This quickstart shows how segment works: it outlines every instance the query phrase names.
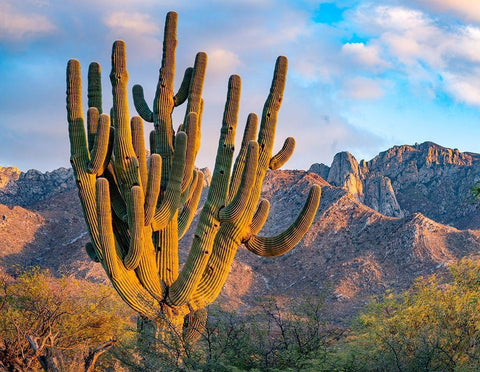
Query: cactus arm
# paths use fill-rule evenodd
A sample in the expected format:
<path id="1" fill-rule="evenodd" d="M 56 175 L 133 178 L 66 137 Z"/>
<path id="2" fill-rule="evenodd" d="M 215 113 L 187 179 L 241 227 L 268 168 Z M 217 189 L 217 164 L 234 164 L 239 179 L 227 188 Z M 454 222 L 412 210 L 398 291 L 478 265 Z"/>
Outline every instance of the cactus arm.
<path id="1" fill-rule="evenodd" d="M 91 151 L 93 148 L 95 140 L 95 136 L 97 132 L 97 129 L 99 117 L 99 113 L 97 108 L 95 107 L 90 107 L 87 112 L 87 124 L 88 138 L 89 150 Z"/>
<path id="2" fill-rule="evenodd" d="M 190 112 L 187 116 L 185 124 L 183 126 L 188 137 L 185 162 L 185 169 L 181 187 L 181 192 L 184 193 L 190 184 L 192 180 L 196 155 L 198 151 L 196 147 L 196 138 L 198 134 L 197 117 L 199 116 L 194 112 Z"/>
<path id="3" fill-rule="evenodd" d="M 155 130 L 152 130 L 149 135 L 149 137 L 150 153 L 152 154 L 156 153 L 156 135 Z"/>
<path id="4" fill-rule="evenodd" d="M 201 337 L 203 335 L 206 328 L 207 319 L 208 317 L 206 309 L 203 308 L 196 311 L 189 312 L 186 317 L 186 326 L 183 332 L 183 338 L 186 344 L 193 344 L 197 342 Z"/>
<path id="5" fill-rule="evenodd" d="M 259 204 L 255 213 L 252 219 L 252 222 L 250 228 L 250 235 L 254 235 L 258 234 L 264 225 L 268 217 L 269 212 L 270 208 L 270 204 L 267 199 L 262 199 Z"/>
<path id="6" fill-rule="evenodd" d="M 298 243 L 308 230 L 312 223 L 319 205 L 321 193 L 321 189 L 317 184 L 311 188 L 306 202 L 302 210 L 294 223 L 280 234 L 273 237 L 261 237 L 254 235 L 245 241 L 245 246 L 252 252 L 260 256 L 269 257 L 279 256 L 287 252 L 291 249 Z"/>
<path id="7" fill-rule="evenodd" d="M 164 228 L 173 217 L 177 210 L 181 194 L 181 186 L 183 178 L 185 163 L 186 149 L 187 135 L 183 132 L 179 132 L 176 136 L 174 157 L 172 166 L 172 170 L 165 194 L 161 203 L 156 210 L 152 223 L 154 231 L 157 231 Z"/>
<path id="8" fill-rule="evenodd" d="M 91 152 L 91 159 L 90 163 L 89 172 L 101 176 L 104 172 L 106 164 L 108 164 L 111 151 L 110 141 L 111 133 L 110 120 L 109 116 L 105 114 L 101 114 L 98 123 L 99 121 L 97 132 L 95 136 L 95 140 Z"/>
<path id="9" fill-rule="evenodd" d="M 193 69 L 192 67 L 188 67 L 185 71 L 183 79 L 180 87 L 177 93 L 174 97 L 174 106 L 176 107 L 184 103 L 188 97 L 189 88 L 190 86 L 193 73 Z"/>
<path id="10" fill-rule="evenodd" d="M 254 141 L 250 141 L 248 145 L 247 157 L 240 185 L 236 194 L 230 203 L 228 203 L 226 207 L 220 209 L 219 214 L 219 219 L 221 223 L 226 222 L 232 222 L 238 219 L 243 212 L 248 202 L 251 190 L 255 180 L 258 158 L 258 143 Z"/>
<path id="11" fill-rule="evenodd" d="M 139 165 L 139 170 L 141 182 L 143 189 L 144 193 L 146 193 L 147 185 L 148 173 L 147 168 L 146 153 L 144 135 L 143 124 L 142 119 L 138 116 L 133 116 L 130 123 L 132 136 L 132 143 Z"/>
<path id="12" fill-rule="evenodd" d="M 286 163 L 293 153 L 295 148 L 295 141 L 293 137 L 288 137 L 285 141 L 283 146 L 281 150 L 275 155 L 270 159 L 269 166 L 270 169 L 273 170 L 279 169 L 281 167 Z"/>
<path id="13" fill-rule="evenodd" d="M 195 60 L 190 84 L 188 92 L 188 98 L 187 107 L 185 112 L 185 116 L 184 123 L 186 123 L 188 114 L 192 112 L 198 113 L 199 118 L 201 113 L 202 99 L 201 94 L 202 96 L 203 85 L 204 81 L 207 62 L 207 55 L 203 52 L 199 52 L 196 56 Z"/>
<path id="14" fill-rule="evenodd" d="M 128 204 L 129 208 L 128 215 L 128 225 L 130 229 L 130 239 L 129 250 L 123 260 L 126 270 L 134 270 L 139 264 L 143 252 L 144 238 L 144 196 L 142 187 L 137 185 L 132 187 L 131 194 L 131 200 Z"/>
<path id="15" fill-rule="evenodd" d="M 104 267 L 114 286 L 117 291 L 127 304 L 142 315 L 153 318 L 156 317 L 160 309 L 158 302 L 144 289 L 138 280 L 133 270 L 127 270 L 119 258 L 119 253 L 112 228 L 112 218 L 110 204 L 109 188 L 108 181 L 104 178 L 99 178 L 96 183 L 97 208 L 98 218 L 98 228 L 100 232 L 100 238 L 104 256 Z"/>
<path id="16" fill-rule="evenodd" d="M 249 142 L 255 140 L 258 124 L 258 116 L 254 113 L 250 113 L 247 119 L 246 127 L 245 128 L 240 151 L 235 162 L 234 168 L 232 174 L 229 190 L 229 196 L 228 201 L 231 201 L 236 194 L 238 190 L 240 184 L 247 155 L 248 147 Z"/>
<path id="17" fill-rule="evenodd" d="M 203 188 L 204 175 L 199 171 L 195 172 L 195 176 L 192 182 L 191 190 L 192 190 L 190 197 L 187 200 L 178 218 L 178 239 L 180 240 L 184 235 L 188 229 L 193 219 L 199 203 Z"/>
<path id="18" fill-rule="evenodd" d="M 163 53 L 162 61 L 153 106 L 153 115 L 156 138 L 156 149 L 155 153 L 161 154 L 163 164 L 162 171 L 162 189 L 165 188 L 169 178 L 170 168 L 172 165 L 172 159 L 174 151 L 174 137 L 171 114 L 174 108 L 173 89 L 175 70 L 175 51 L 177 43 L 176 37 L 177 15 L 174 11 L 167 14 L 164 32 Z"/>
<path id="19" fill-rule="evenodd" d="M 133 86 L 132 90 L 134 105 L 138 114 L 140 115 L 142 119 L 148 122 L 153 123 L 153 113 L 150 109 L 144 97 L 143 87 L 137 84 Z"/>
<path id="20" fill-rule="evenodd" d="M 145 215 L 144 222 L 145 226 L 149 225 L 154 215 L 157 204 L 158 197 L 160 192 L 161 180 L 161 176 L 162 160 L 160 155 L 156 154 L 152 154 L 150 161 L 146 193 L 145 204 Z"/>
<path id="21" fill-rule="evenodd" d="M 89 66 L 88 73 L 88 108 L 94 107 L 98 110 L 98 114 L 102 114 L 102 97 L 101 74 L 101 68 L 100 64 L 96 62 L 92 62 Z"/>
<path id="22" fill-rule="evenodd" d="M 229 80 L 227 96 L 215 165 L 210 188 L 205 205 L 202 210 L 191 248 L 185 264 L 178 277 L 171 287 L 166 302 L 176 306 L 186 304 L 196 288 L 206 267 L 220 223 L 218 219 L 218 212 L 225 204 L 228 191 L 229 177 L 231 168 L 234 149 L 235 131 L 237 123 L 241 85 L 240 76 L 232 75 Z"/>

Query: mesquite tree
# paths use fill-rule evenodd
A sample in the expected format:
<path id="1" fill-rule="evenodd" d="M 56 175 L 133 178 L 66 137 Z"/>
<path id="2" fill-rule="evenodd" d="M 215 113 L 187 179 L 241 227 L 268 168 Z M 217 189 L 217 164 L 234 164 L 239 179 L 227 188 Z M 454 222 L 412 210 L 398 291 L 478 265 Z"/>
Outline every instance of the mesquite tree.
<path id="1" fill-rule="evenodd" d="M 91 63 L 88 74 L 88 99 L 87 132 L 84 127 L 80 65 L 77 60 L 69 60 L 67 70 L 67 105 L 72 164 L 91 240 L 85 248 L 92 259 L 101 263 L 113 285 L 123 300 L 143 317 L 152 321 L 161 329 L 167 327 L 174 330 L 187 341 L 194 341 L 206 319 L 205 307 L 216 298 L 225 282 L 238 247 L 243 244 L 252 252 L 261 256 L 278 256 L 292 249 L 300 240 L 311 225 L 319 204 L 320 187 L 313 186 L 304 207 L 293 224 L 278 236 L 266 237 L 258 235 L 269 213 L 269 201 L 260 198 L 262 184 L 267 170 L 280 168 L 292 154 L 295 142 L 289 137 L 280 152 L 272 157 L 276 123 L 284 89 L 287 67 L 287 58 L 278 57 L 269 96 L 266 101 L 258 130 L 258 120 L 255 114 L 249 114 L 240 151 L 232 168 L 241 83 L 239 75 L 232 75 L 229 80 L 227 96 L 214 170 L 207 198 L 200 215 L 188 257 L 180 271 L 177 246 L 192 221 L 203 189 L 203 174 L 193 166 L 199 149 L 203 103 L 202 92 L 207 57 L 205 53 L 198 53 L 193 67 L 187 69 L 178 92 L 174 94 L 175 57 L 177 13 L 169 12 L 166 19 L 162 61 L 152 111 L 145 100 L 142 86 L 133 86 L 134 103 L 140 116 L 130 118 L 127 97 L 127 73 L 125 43 L 117 40 L 113 45 L 111 79 L 114 104 L 109 116 L 102 112 L 102 98 L 99 63 Z M 172 123 L 172 110 L 186 101 L 185 119 L 175 133 Z M 150 157 L 146 154 L 142 121 L 153 122 L 154 129 L 150 133 Z"/>

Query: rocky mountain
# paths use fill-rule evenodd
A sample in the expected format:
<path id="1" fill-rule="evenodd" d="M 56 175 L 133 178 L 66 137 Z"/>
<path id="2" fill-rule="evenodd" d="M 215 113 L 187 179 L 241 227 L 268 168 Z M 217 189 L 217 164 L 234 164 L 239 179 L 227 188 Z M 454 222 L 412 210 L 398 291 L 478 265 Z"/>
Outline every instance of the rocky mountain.
<path id="1" fill-rule="evenodd" d="M 261 234 L 269 235 L 278 233 L 292 222 L 301 208 L 311 185 L 316 183 L 322 187 L 321 204 L 312 227 L 297 248 L 278 258 L 260 258 L 241 247 L 221 295 L 220 303 L 231 309 L 252 306 L 255 297 L 269 295 L 286 300 L 325 295 L 338 319 L 346 319 L 357 312 L 372 295 L 383 293 L 386 289 L 405 290 L 417 276 L 444 271 L 448 264 L 461 257 L 476 255 L 480 250 L 480 218 L 479 203 L 472 203 L 470 189 L 480 178 L 480 155 L 460 152 L 429 143 L 419 145 L 393 147 L 370 160 L 358 162 L 350 153 L 343 152 L 336 155 L 331 165 L 315 164 L 307 171 L 269 171 L 262 194 L 272 202 L 270 216 Z M 21 172 L 14 168 L 0 168 L 0 270 L 14 272 L 18 266 L 37 265 L 50 268 L 55 274 L 70 273 L 96 281 L 107 280 L 100 265 L 89 261 L 83 249 L 88 237 L 71 171 L 64 168 L 43 174 L 37 171 Z M 181 242 L 182 256 L 186 256 L 192 235 L 188 233 Z M 204 193 L 209 189 L 206 181 Z"/>

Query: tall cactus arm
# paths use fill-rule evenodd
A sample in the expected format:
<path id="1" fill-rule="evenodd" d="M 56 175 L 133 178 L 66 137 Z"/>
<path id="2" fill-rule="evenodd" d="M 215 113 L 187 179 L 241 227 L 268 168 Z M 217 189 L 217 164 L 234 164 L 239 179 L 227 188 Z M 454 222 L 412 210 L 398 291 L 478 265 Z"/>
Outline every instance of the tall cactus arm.
<path id="1" fill-rule="evenodd" d="M 316 185 L 311 188 L 306 202 L 302 210 L 294 223 L 283 232 L 276 236 L 272 237 L 260 237 L 256 235 L 252 236 L 244 243 L 248 250 L 260 256 L 267 256 L 272 257 L 281 255 L 292 249 L 302 238 L 311 226 L 320 202 L 321 191 L 320 186 Z"/>
<path id="2" fill-rule="evenodd" d="M 137 112 L 142 118 L 144 120 L 148 122 L 153 123 L 153 113 L 148 106 L 147 102 L 145 100 L 143 87 L 137 84 L 133 86 L 132 91 L 134 103 Z"/>
<path id="3" fill-rule="evenodd" d="M 258 120 L 258 116 L 254 113 L 250 113 L 247 120 L 241 145 L 240 151 L 235 162 L 230 183 L 229 190 L 229 194 L 228 201 L 230 202 L 236 194 L 238 190 L 241 180 L 247 156 L 248 146 L 249 142 L 255 140 L 257 134 Z"/>
<path id="4" fill-rule="evenodd" d="M 142 119 L 138 116 L 133 116 L 130 123 L 131 128 L 133 148 L 138 160 L 140 177 L 144 193 L 146 192 L 148 175 L 147 167 L 146 150 L 145 145 L 143 123 Z"/>
<path id="5" fill-rule="evenodd" d="M 172 219 L 178 208 L 181 194 L 181 187 L 184 173 L 186 150 L 187 136 L 183 131 L 176 134 L 174 159 L 172 166 L 172 170 L 165 194 L 161 203 L 156 210 L 152 223 L 154 231 L 158 231 L 166 226 L 168 222 Z"/>
<path id="6" fill-rule="evenodd" d="M 185 71 L 183 79 L 180 87 L 177 93 L 174 97 L 174 103 L 175 107 L 176 107 L 184 103 L 188 97 L 189 88 L 190 86 L 193 73 L 193 69 L 192 67 L 188 67 Z"/>
<path id="7" fill-rule="evenodd" d="M 228 203 L 226 207 L 220 209 L 219 214 L 219 219 L 221 223 L 228 222 L 233 222 L 238 219 L 243 212 L 248 202 L 252 187 L 253 187 L 255 180 L 258 158 L 258 143 L 254 141 L 250 141 L 248 148 L 246 161 L 240 185 L 236 194 L 230 203 Z"/>
<path id="8" fill-rule="evenodd" d="M 285 141 L 283 146 L 281 150 L 275 155 L 270 159 L 269 167 L 271 170 L 275 170 L 280 168 L 281 167 L 286 163 L 293 153 L 295 148 L 295 139 L 292 137 L 288 137 Z"/>
<path id="9" fill-rule="evenodd" d="M 188 91 L 188 98 L 187 107 L 185 113 L 184 124 L 187 120 L 187 116 L 192 112 L 197 113 L 198 119 L 196 120 L 200 120 L 201 115 L 202 111 L 202 93 L 205 74 L 207 62 L 207 55 L 203 52 L 199 52 L 196 56 L 192 73 L 190 84 Z"/>
<path id="10" fill-rule="evenodd" d="M 218 212 L 225 204 L 228 191 L 229 177 L 234 149 L 235 131 L 237 123 L 241 85 L 240 76 L 234 75 L 230 77 L 221 131 L 214 170 L 210 188 L 205 205 L 202 210 L 193 241 L 187 260 L 177 279 L 169 290 L 167 302 L 177 307 L 186 303 L 196 288 L 210 256 L 215 237 L 220 226 L 218 218 Z"/>
<path id="11" fill-rule="evenodd" d="M 161 174 L 162 160 L 160 155 L 156 154 L 152 154 L 150 161 L 150 165 L 149 169 L 147 185 L 145 203 L 145 217 L 144 222 L 145 226 L 149 225 L 154 215 L 157 204 L 157 201 L 160 193 L 161 179 Z"/>
<path id="12" fill-rule="evenodd" d="M 66 79 L 67 87 L 67 115 L 71 157 L 70 161 L 74 170 L 76 181 L 83 210 L 87 225 L 97 258 L 102 261 L 103 255 L 100 246 L 96 209 L 95 186 L 96 176 L 88 171 L 90 158 L 89 154 L 82 110 L 81 85 L 81 80 L 80 65 L 79 61 L 73 59 L 68 62 Z"/>
<path id="13" fill-rule="evenodd" d="M 96 133 L 94 143 L 91 152 L 91 159 L 90 163 L 89 172 L 95 174 L 99 176 L 103 174 L 106 166 L 109 162 L 112 149 L 113 146 L 112 142 L 113 128 L 110 127 L 110 120 L 109 116 L 105 114 L 101 114 L 99 120 L 98 128 Z"/>
<path id="14" fill-rule="evenodd" d="M 130 240 L 129 249 L 123 261 L 126 269 L 131 270 L 135 269 L 138 265 L 143 254 L 144 242 L 144 196 L 142 187 L 137 185 L 132 187 L 130 195 L 131 200 L 128 204 L 129 208 L 128 215 L 128 223 L 130 230 Z"/>
<path id="15" fill-rule="evenodd" d="M 177 15 L 174 11 L 167 14 L 164 32 L 163 52 L 162 63 L 159 72 L 159 77 L 154 100 L 153 109 L 153 115 L 156 138 L 156 152 L 162 156 L 163 163 L 162 176 L 162 189 L 168 181 L 174 148 L 174 138 L 171 114 L 174 107 L 173 92 L 175 69 L 175 53 L 177 42 L 176 37 Z"/>
<path id="16" fill-rule="evenodd" d="M 183 126 L 188 137 L 186 153 L 185 165 L 185 169 L 181 188 L 181 192 L 184 193 L 191 182 L 193 175 L 195 159 L 198 149 L 196 148 L 198 132 L 197 119 L 198 117 L 196 112 L 192 112 L 187 115 L 186 123 Z"/>
<path id="17" fill-rule="evenodd" d="M 112 227 L 112 218 L 110 204 L 109 188 L 108 181 L 104 178 L 99 178 L 96 183 L 97 210 L 98 216 L 98 226 L 100 233 L 101 244 L 104 255 L 104 267 L 116 290 L 128 305 L 141 314 L 151 318 L 157 317 L 160 310 L 158 302 L 144 289 L 138 280 L 133 270 L 127 270 L 119 256 L 119 250 L 116 244 Z"/>
<path id="18" fill-rule="evenodd" d="M 203 184 L 204 176 L 202 172 L 196 171 L 196 178 L 194 178 L 195 184 L 192 183 L 191 190 L 192 188 L 192 194 L 187 200 L 181 212 L 178 217 L 178 239 L 180 240 L 184 235 L 188 229 L 193 219 L 199 203 L 203 188 Z"/>
<path id="19" fill-rule="evenodd" d="M 255 213 L 252 219 L 252 222 L 250 228 L 250 235 L 254 235 L 258 234 L 263 227 L 268 217 L 269 212 L 270 208 L 270 204 L 267 199 L 262 199 L 259 204 Z"/>
<path id="20" fill-rule="evenodd" d="M 95 140 L 95 136 L 97 132 L 98 127 L 99 113 L 98 109 L 95 107 L 90 107 L 87 112 L 87 122 L 88 140 L 89 150 L 91 151 L 94 145 Z"/>
<path id="21" fill-rule="evenodd" d="M 88 75 L 88 107 L 95 107 L 98 111 L 99 114 L 102 114 L 102 97 L 101 74 L 101 68 L 100 64 L 96 62 L 92 62 L 89 66 Z"/>

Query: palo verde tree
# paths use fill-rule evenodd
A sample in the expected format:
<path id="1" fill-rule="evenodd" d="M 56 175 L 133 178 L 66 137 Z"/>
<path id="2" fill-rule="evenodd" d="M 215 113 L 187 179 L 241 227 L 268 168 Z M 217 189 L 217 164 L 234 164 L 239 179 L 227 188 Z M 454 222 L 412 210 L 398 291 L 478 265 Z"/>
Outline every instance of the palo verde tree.
<path id="1" fill-rule="evenodd" d="M 294 149 L 294 138 L 288 138 L 279 153 L 272 156 L 277 115 L 282 101 L 287 69 L 287 58 L 278 57 L 269 96 L 266 101 L 257 135 L 258 120 L 256 114 L 249 114 L 240 151 L 232 168 L 241 84 L 240 77 L 236 75 L 230 77 L 215 165 L 208 196 L 201 212 L 189 254 L 181 270 L 179 269 L 178 244 L 191 223 L 198 204 L 203 185 L 203 175 L 193 166 L 199 149 L 203 101 L 202 90 L 207 58 L 206 53 L 198 53 L 193 68 L 187 68 L 178 92 L 174 94 L 175 57 L 177 13 L 169 12 L 166 19 L 162 61 L 152 111 L 145 101 L 142 86 L 133 86 L 134 103 L 139 115 L 130 118 L 127 97 L 127 74 L 125 42 L 117 40 L 113 45 L 111 79 L 113 98 L 113 107 L 109 116 L 102 112 L 102 98 L 99 63 L 91 63 L 88 73 L 88 98 L 87 133 L 84 126 L 80 65 L 78 60 L 69 60 L 67 70 L 67 105 L 72 165 L 91 239 L 85 248 L 92 259 L 101 263 L 116 290 L 125 302 L 144 318 L 153 321 L 160 330 L 168 327 L 189 342 L 195 339 L 206 320 L 205 307 L 217 297 L 226 279 L 238 247 L 242 244 L 259 256 L 278 256 L 292 249 L 300 240 L 311 225 L 319 204 L 320 189 L 317 185 L 311 189 L 304 207 L 293 224 L 278 236 L 266 237 L 257 235 L 265 222 L 269 211 L 269 201 L 260 198 L 262 182 L 268 169 L 277 169 L 287 161 Z M 186 106 L 184 121 L 175 133 L 172 123 L 172 110 L 185 102 Z M 154 128 L 150 135 L 150 157 L 146 155 L 142 120 L 153 123 Z"/>

